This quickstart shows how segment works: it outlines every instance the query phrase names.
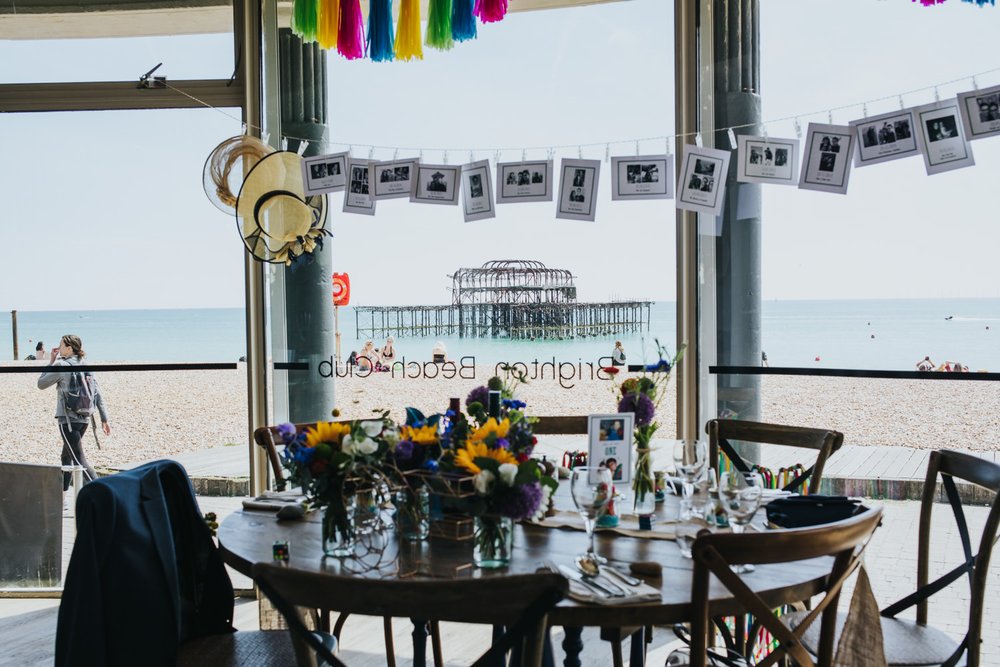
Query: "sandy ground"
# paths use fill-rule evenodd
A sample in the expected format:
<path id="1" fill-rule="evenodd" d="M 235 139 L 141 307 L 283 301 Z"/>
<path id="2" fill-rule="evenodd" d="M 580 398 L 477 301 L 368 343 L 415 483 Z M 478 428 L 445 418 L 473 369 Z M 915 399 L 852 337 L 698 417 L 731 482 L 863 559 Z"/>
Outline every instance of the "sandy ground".
<path id="1" fill-rule="evenodd" d="M 761 378 L 761 419 L 770 422 L 828 427 L 844 431 L 846 445 L 893 445 L 926 449 L 948 447 L 975 450 L 1000 450 L 1000 382 L 916 381 L 784 377 L 774 376 Z M 162 457 L 195 450 L 246 442 L 245 368 L 234 371 L 137 372 L 101 373 L 98 380 L 111 415 L 112 436 L 100 435 L 102 449 L 98 450 L 90 431 L 86 435 L 86 453 L 96 467 Z M 60 444 L 54 417 L 55 389 L 37 390 L 35 374 L 0 374 L 0 461 L 59 464 Z M 373 409 L 390 409 L 395 418 L 402 419 L 404 406 L 414 406 L 428 413 L 445 410 L 451 396 L 464 398 L 472 388 L 485 383 L 493 368 L 477 368 L 475 379 L 393 377 L 386 373 L 336 379 L 337 404 L 346 418 L 371 416 Z M 582 381 L 577 366 L 571 379 L 552 379 L 551 369 L 545 369 L 545 376 L 518 387 L 517 397 L 527 402 L 530 415 L 590 414 L 616 411 L 616 394 L 611 381 L 590 378 L 590 370 L 584 365 Z M 672 381 L 659 410 L 663 436 L 670 437 L 674 431 L 675 387 Z M 748 416 L 740 403 L 727 403 L 739 416 Z"/>

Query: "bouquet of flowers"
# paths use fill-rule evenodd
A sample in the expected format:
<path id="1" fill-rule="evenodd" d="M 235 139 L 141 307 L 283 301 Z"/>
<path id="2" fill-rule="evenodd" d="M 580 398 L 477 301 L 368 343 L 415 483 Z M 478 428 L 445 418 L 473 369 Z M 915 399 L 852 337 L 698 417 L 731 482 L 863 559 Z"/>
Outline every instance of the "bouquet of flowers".
<path id="1" fill-rule="evenodd" d="M 635 510 L 637 514 L 651 514 L 655 501 L 655 483 L 652 472 L 650 443 L 659 426 L 655 421 L 656 412 L 666 393 L 666 387 L 670 379 L 672 369 L 682 357 L 685 346 L 681 345 L 676 355 L 668 359 L 666 349 L 658 340 L 654 338 L 658 356 L 657 363 L 646 365 L 639 377 L 631 377 L 622 382 L 618 389 L 620 396 L 618 404 L 618 413 L 635 413 L 635 426 L 634 435 L 637 451 L 635 472 L 632 483 L 632 488 L 635 494 Z"/>
<path id="2" fill-rule="evenodd" d="M 324 550 L 329 545 L 334 555 L 348 555 L 353 549 L 355 535 L 354 516 L 355 495 L 360 491 L 378 488 L 385 483 L 384 462 L 390 449 L 395 446 L 398 438 L 395 427 L 384 417 L 379 419 L 344 422 L 321 422 L 300 432 L 290 423 L 281 424 L 277 430 L 284 443 L 283 464 L 288 471 L 291 483 L 300 486 L 312 507 L 325 509 L 322 527 Z"/>

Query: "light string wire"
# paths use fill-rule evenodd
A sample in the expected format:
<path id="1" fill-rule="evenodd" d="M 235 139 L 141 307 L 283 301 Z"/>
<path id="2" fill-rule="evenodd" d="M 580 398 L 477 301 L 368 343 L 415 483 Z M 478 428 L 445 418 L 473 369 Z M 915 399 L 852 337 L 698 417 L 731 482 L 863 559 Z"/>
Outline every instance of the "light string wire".
<path id="1" fill-rule="evenodd" d="M 563 149 L 604 147 L 612 145 L 667 140 L 672 138 L 680 144 L 682 139 L 692 138 L 701 133 L 701 130 L 687 133 L 662 135 L 607 141 L 533 146 L 460 148 L 452 147 L 420 147 L 390 146 L 351 141 L 325 140 L 327 146 L 367 146 L 371 150 L 409 151 L 464 152 L 482 152 L 494 154 L 501 152 L 545 151 Z M 965 81 L 975 80 L 986 75 L 1000 72 L 1000 67 L 991 69 L 906 91 L 894 93 L 880 97 L 810 112 L 802 113 L 751 123 L 714 128 L 714 132 L 723 132 L 760 127 L 821 115 L 854 108 L 865 108 L 869 105 L 892 100 L 899 100 L 903 97 L 925 92 Z M 251 124 L 172 85 L 168 82 L 163 82 L 166 87 L 249 128 L 262 131 L 261 127 Z M 282 138 L 313 143 L 315 139 L 286 135 Z M 974 89 L 978 89 L 978 84 L 974 82 Z"/>

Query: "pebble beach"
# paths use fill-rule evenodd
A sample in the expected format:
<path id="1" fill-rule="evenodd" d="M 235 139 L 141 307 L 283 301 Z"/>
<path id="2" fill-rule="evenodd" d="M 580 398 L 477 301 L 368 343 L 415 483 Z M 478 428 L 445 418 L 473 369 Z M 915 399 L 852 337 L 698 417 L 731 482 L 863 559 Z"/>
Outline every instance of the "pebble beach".
<path id="1" fill-rule="evenodd" d="M 921 449 L 953 448 L 978 451 L 1000 450 L 1000 383 L 992 382 L 789 377 L 769 376 L 761 377 L 761 421 L 832 428 L 844 432 L 846 445 L 891 445 Z M 243 363 L 235 371 L 101 372 L 97 378 L 110 414 L 112 436 L 99 435 L 99 450 L 90 431 L 86 435 L 85 450 L 92 465 L 99 468 L 149 460 L 225 445 L 246 447 L 246 371 Z M 462 377 L 406 377 L 385 373 L 322 380 L 335 383 L 336 401 L 343 418 L 363 418 L 385 409 L 399 421 L 408 405 L 429 413 L 446 410 L 449 396 L 465 397 L 472 388 L 484 384 L 494 372 L 494 367 L 476 367 L 473 379 L 471 366 Z M 59 465 L 61 444 L 54 416 L 56 389 L 38 390 L 34 373 L 0 373 L 0 432 L 7 434 L 0 442 L 0 461 Z M 568 379 L 553 378 L 550 370 L 517 388 L 516 397 L 528 403 L 527 413 L 538 416 L 607 413 L 616 412 L 617 396 L 614 382 L 596 377 L 585 364 Z M 672 379 L 658 410 L 662 437 L 672 437 L 675 429 L 676 388 Z M 619 374 L 619 383 L 630 374 Z"/>

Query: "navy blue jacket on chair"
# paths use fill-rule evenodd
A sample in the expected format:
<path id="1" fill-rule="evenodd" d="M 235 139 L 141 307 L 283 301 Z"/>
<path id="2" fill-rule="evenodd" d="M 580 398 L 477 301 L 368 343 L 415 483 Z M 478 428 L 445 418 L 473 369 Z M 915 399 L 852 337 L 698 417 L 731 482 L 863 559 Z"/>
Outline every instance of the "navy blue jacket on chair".
<path id="1" fill-rule="evenodd" d="M 231 581 L 198 507 L 189 478 L 181 465 L 172 461 L 159 461 L 88 483 L 80 490 L 76 505 L 77 538 L 71 556 L 58 616 L 55 667 L 142 666 L 175 666 L 178 644 L 189 639 L 232 631 L 234 597 Z"/>

